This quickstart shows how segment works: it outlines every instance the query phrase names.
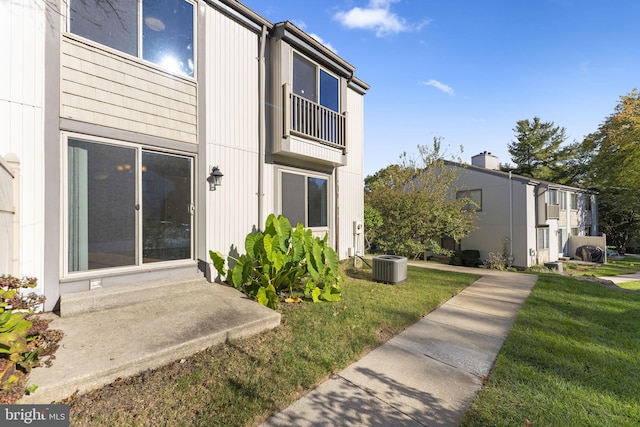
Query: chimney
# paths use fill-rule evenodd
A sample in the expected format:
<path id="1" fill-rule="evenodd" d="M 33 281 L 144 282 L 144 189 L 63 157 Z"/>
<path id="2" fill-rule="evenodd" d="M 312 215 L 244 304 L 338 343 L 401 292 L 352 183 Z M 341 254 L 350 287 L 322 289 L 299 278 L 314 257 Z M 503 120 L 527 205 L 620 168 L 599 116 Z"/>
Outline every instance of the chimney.
<path id="1" fill-rule="evenodd" d="M 498 157 L 491 154 L 490 152 L 485 151 L 481 153 L 472 157 L 471 160 L 472 165 L 475 166 L 482 167 L 487 169 L 498 170 L 500 169 L 499 161 Z"/>

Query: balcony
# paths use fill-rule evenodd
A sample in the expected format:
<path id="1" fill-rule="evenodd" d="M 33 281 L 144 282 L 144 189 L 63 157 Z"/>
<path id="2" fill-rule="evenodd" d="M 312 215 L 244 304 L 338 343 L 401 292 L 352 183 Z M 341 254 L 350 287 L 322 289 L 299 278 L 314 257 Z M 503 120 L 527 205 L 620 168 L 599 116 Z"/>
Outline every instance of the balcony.
<path id="1" fill-rule="evenodd" d="M 546 204 L 546 218 L 547 220 L 554 219 L 559 219 L 560 217 L 560 205 Z"/>
<path id="2" fill-rule="evenodd" d="M 341 155 L 346 154 L 346 127 L 347 113 L 341 114 L 291 92 L 290 85 L 286 84 L 283 87 L 283 122 L 283 140 L 292 139 L 299 140 L 303 144 L 310 142 L 315 145 L 320 145 L 330 149 L 334 155 L 329 157 L 335 158 L 335 154 Z"/>
<path id="3" fill-rule="evenodd" d="M 317 103 L 299 96 L 291 91 L 289 84 L 283 84 L 283 90 L 282 107 L 281 111 L 282 133 L 277 132 L 273 145 L 273 154 L 290 158 L 294 158 L 319 165 L 337 167 L 344 166 L 346 162 L 347 144 L 346 140 L 347 130 L 347 113 L 340 114 Z"/>

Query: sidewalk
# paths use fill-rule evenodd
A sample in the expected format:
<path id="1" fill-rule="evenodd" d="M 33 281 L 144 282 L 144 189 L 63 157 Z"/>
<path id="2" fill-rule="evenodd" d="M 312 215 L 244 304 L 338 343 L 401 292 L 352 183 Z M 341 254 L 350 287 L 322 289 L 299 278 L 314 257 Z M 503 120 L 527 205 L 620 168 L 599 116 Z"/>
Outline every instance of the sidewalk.
<path id="1" fill-rule="evenodd" d="M 435 263 L 408 263 L 435 269 L 482 274 L 481 278 L 440 307 L 404 331 L 331 378 L 281 412 L 268 419 L 261 427 L 290 426 L 457 426 L 469 405 L 482 386 L 483 377 L 488 376 L 497 355 L 521 307 L 537 281 L 537 276 L 524 274 L 452 266 Z"/>

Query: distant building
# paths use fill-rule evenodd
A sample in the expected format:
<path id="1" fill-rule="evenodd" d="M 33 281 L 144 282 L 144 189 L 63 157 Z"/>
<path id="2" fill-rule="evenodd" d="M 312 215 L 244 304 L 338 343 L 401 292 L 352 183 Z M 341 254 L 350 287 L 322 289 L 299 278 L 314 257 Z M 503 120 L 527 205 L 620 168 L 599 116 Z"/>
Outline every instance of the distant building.
<path id="1" fill-rule="evenodd" d="M 450 167 L 460 167 L 460 175 L 457 183 L 458 189 L 456 196 L 460 198 L 465 197 L 473 201 L 468 208 L 478 210 L 478 228 L 460 242 L 460 249 L 478 249 L 482 259 L 488 259 L 489 253 L 501 253 L 505 251 L 513 256 L 512 265 L 525 267 L 555 260 L 562 256 L 574 256 L 569 251 L 568 241 L 569 236 L 594 236 L 598 234 L 596 194 L 587 190 L 535 179 L 500 171 L 498 158 L 487 151 L 472 157 L 472 165 L 462 165 L 452 162 L 446 162 Z"/>

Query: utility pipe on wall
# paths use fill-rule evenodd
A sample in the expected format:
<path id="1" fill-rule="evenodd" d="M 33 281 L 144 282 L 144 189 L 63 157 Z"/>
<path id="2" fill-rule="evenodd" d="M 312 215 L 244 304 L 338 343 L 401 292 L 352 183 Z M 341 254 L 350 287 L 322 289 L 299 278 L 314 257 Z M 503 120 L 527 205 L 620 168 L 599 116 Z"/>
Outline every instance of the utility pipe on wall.
<path id="1" fill-rule="evenodd" d="M 510 210 L 509 214 L 510 216 L 509 237 L 510 251 L 509 253 L 510 261 L 512 264 L 514 260 L 513 253 L 513 213 L 512 190 L 512 173 L 513 172 L 509 171 L 509 206 Z"/>
<path id="2" fill-rule="evenodd" d="M 259 104 L 258 108 L 259 120 L 259 144 L 258 167 L 258 229 L 262 229 L 264 222 L 264 211 L 263 207 L 264 201 L 264 170 L 266 138 L 266 111 L 265 107 L 266 99 L 266 78 L 265 53 L 267 37 L 267 26 L 263 25 L 260 39 L 259 64 Z"/>

